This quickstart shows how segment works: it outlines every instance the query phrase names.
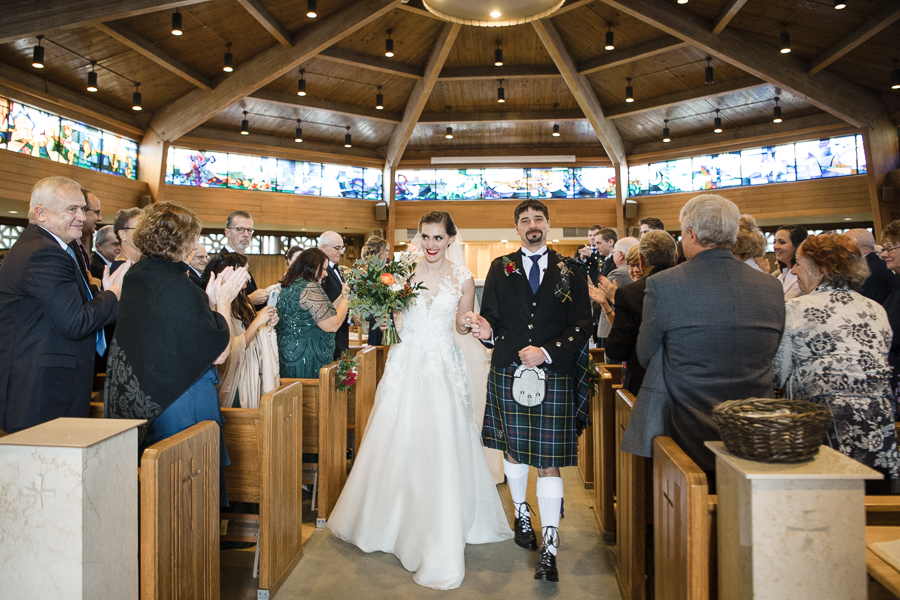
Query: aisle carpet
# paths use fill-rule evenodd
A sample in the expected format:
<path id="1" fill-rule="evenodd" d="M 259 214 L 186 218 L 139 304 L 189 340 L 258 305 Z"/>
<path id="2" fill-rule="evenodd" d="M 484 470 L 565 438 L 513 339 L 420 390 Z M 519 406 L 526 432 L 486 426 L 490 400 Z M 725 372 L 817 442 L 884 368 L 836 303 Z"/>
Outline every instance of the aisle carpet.
<path id="1" fill-rule="evenodd" d="M 585 489 L 576 468 L 564 468 L 562 472 L 566 496 L 566 516 L 560 527 L 561 544 L 559 556 L 560 582 L 556 584 L 532 579 L 537 553 L 521 549 L 511 540 L 495 544 L 466 546 L 466 577 L 459 589 L 448 591 L 437 591 L 414 584 L 412 573 L 405 570 L 394 556 L 381 553 L 367 554 L 333 536 L 329 530 L 314 530 L 311 524 L 304 527 L 304 556 L 275 597 L 276 600 L 312 599 L 319 600 L 379 600 L 449 598 L 464 600 L 507 598 L 515 600 L 557 598 L 568 600 L 592 599 L 617 600 L 620 596 L 615 578 L 613 548 L 602 542 L 592 508 L 592 491 Z M 253 551 L 228 551 L 222 553 L 222 600 L 256 600 L 256 582 L 249 576 L 253 558 Z M 498 487 L 507 515 L 512 515 L 512 505 L 505 484 Z M 536 470 L 531 468 L 529 502 L 536 510 L 537 502 L 534 493 Z M 537 531 L 540 517 L 534 517 L 534 524 Z"/>

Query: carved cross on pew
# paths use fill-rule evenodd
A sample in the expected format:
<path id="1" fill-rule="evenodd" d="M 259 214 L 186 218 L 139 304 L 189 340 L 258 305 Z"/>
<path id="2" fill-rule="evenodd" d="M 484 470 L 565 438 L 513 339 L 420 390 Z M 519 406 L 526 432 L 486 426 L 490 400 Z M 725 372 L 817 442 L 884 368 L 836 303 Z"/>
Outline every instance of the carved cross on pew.
<path id="1" fill-rule="evenodd" d="M 182 478 L 182 488 L 183 496 L 188 500 L 185 502 L 188 511 L 192 530 L 196 524 L 195 521 L 193 496 L 194 498 L 193 479 L 201 474 L 201 470 L 194 467 L 194 458 L 190 457 L 190 468 L 187 476 Z"/>

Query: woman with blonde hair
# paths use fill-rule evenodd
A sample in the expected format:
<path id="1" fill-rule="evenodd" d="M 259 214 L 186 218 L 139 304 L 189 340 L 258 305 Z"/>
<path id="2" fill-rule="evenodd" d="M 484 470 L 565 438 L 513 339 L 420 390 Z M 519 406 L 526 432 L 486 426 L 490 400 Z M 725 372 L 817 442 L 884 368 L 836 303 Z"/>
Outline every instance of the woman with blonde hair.
<path id="1" fill-rule="evenodd" d="M 766 240 L 752 215 L 741 215 L 739 229 L 736 241 L 731 251 L 737 259 L 762 272 L 768 273 L 768 261 L 765 257 Z"/>

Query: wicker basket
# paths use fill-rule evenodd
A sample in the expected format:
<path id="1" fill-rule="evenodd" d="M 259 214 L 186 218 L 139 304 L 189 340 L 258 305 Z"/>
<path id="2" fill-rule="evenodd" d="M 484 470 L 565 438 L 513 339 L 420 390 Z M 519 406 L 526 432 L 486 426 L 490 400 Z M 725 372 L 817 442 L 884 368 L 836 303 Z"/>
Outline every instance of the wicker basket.
<path id="1" fill-rule="evenodd" d="M 798 462 L 812 459 L 825 439 L 825 428 L 832 422 L 832 416 L 826 407 L 810 402 L 794 400 L 750 398 L 723 402 L 715 407 L 712 412 L 724 443 L 729 452 L 743 458 L 765 462 Z"/>

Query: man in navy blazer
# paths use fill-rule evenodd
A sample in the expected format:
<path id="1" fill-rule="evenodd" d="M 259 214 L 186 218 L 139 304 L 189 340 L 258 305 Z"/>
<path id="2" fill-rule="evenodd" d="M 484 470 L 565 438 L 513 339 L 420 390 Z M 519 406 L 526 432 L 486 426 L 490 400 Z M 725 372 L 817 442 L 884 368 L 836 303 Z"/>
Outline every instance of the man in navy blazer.
<path id="1" fill-rule="evenodd" d="M 11 249 L 0 270 L 0 429 L 11 433 L 60 417 L 88 417 L 94 371 L 94 351 L 104 345 L 100 340 L 103 326 L 115 320 L 122 281 L 130 263 L 103 279 L 105 290 L 92 298 L 85 276 L 68 244 L 81 237 L 86 207 L 80 184 L 64 177 L 49 177 L 38 182 L 32 191 L 29 213 L 29 224 Z"/>

